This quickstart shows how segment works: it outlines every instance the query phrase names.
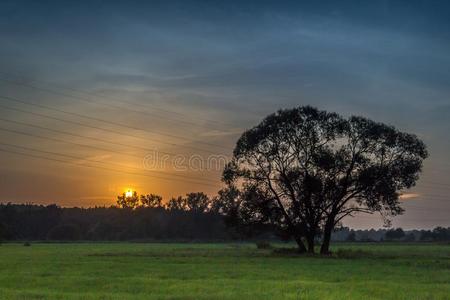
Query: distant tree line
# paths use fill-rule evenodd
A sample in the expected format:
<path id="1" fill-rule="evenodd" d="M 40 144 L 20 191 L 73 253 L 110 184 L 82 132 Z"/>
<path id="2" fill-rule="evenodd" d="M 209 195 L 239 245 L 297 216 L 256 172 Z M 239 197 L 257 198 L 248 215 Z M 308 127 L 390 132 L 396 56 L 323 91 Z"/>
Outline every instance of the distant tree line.
<path id="1" fill-rule="evenodd" d="M 402 228 L 382 229 L 374 230 L 376 229 L 364 230 L 354 230 L 347 227 L 343 227 L 333 232 L 332 238 L 334 241 L 349 242 L 381 242 L 385 241 L 410 242 L 446 242 L 450 241 L 450 227 L 446 228 L 442 227 L 437 227 L 431 230 L 403 230 Z"/>
<path id="2" fill-rule="evenodd" d="M 226 218 L 220 214 L 215 206 L 215 201 L 202 193 L 190 193 L 185 196 L 171 199 L 164 205 L 161 196 L 151 194 L 147 195 L 127 197 L 118 196 L 118 206 L 86 208 L 64 208 L 54 205 L 12 204 L 0 204 L 0 240 L 35 240 L 68 241 L 84 240 L 99 241 L 130 241 L 134 240 L 149 241 L 226 241 L 252 239 L 283 240 L 289 240 L 272 228 L 248 228 L 244 231 L 235 231 L 233 227 L 226 226 Z M 334 231 L 332 235 L 332 241 L 351 242 L 365 242 L 398 241 L 406 242 L 421 241 L 427 242 L 436 241 L 450 241 L 450 228 L 437 227 L 432 230 L 415 230 L 405 231 L 400 228 L 393 229 L 365 230 L 355 230 L 344 227 Z"/>
<path id="3" fill-rule="evenodd" d="M 221 216 L 213 210 L 212 203 L 209 197 L 203 193 L 191 193 L 183 197 L 171 199 L 164 206 L 161 196 L 152 194 L 139 196 L 135 193 L 130 197 L 118 196 L 117 206 L 88 208 L 62 208 L 55 205 L 11 204 L 0 204 L 0 239 L 7 240 L 128 240 L 188 241 L 199 240 L 205 241 L 222 240 L 228 240 L 239 237 L 231 229 L 227 229 Z"/>
<path id="4" fill-rule="evenodd" d="M 131 196 L 127 197 L 126 192 L 118 196 L 117 203 L 118 207 L 127 209 L 148 208 L 164 209 L 170 211 L 189 211 L 195 213 L 207 213 L 215 211 L 214 210 L 213 202 L 208 196 L 202 192 L 194 192 L 186 194 L 186 197 L 179 196 L 179 197 L 170 199 L 167 204 L 164 204 L 161 196 L 154 194 L 138 195 L 136 191 L 134 191 Z"/>

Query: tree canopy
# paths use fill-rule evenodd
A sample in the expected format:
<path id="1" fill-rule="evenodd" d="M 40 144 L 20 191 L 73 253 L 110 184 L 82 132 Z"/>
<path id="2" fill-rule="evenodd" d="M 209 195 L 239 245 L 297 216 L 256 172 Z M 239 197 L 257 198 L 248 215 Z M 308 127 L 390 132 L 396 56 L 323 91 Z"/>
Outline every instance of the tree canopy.
<path id="1" fill-rule="evenodd" d="M 402 213 L 399 200 L 400 192 L 414 186 L 419 177 L 423 160 L 428 156 L 425 144 L 414 135 L 402 132 L 391 126 L 376 122 L 363 117 L 354 116 L 347 118 L 308 106 L 286 110 L 282 110 L 268 116 L 257 126 L 243 133 L 235 147 L 232 160 L 226 167 L 223 173 L 223 179 L 228 185 L 220 194 L 221 210 L 229 218 L 235 218 L 234 224 L 269 224 L 282 233 L 295 239 L 300 251 L 314 252 L 314 246 L 317 235 L 322 234 L 321 254 L 328 254 L 331 234 L 335 226 L 344 218 L 359 212 L 368 213 L 380 212 L 385 219 Z"/>

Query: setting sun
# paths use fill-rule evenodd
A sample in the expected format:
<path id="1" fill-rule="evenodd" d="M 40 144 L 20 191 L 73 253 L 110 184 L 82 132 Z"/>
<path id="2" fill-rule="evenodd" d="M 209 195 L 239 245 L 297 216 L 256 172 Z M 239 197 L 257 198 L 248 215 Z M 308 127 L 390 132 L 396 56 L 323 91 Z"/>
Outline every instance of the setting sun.
<path id="1" fill-rule="evenodd" d="M 132 197 L 133 193 L 131 189 L 128 189 L 125 193 L 125 195 L 127 198 Z"/>

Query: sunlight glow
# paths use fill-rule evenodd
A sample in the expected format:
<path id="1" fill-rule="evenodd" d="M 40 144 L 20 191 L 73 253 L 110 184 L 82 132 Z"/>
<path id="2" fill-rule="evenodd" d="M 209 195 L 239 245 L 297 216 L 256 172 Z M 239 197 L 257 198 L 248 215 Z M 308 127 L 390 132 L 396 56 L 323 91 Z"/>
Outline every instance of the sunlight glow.
<path id="1" fill-rule="evenodd" d="M 401 194 L 400 197 L 401 200 L 406 200 L 415 198 L 420 197 L 420 194 L 416 193 L 403 193 L 405 194 Z"/>
<path id="2" fill-rule="evenodd" d="M 132 197 L 133 193 L 134 192 L 130 189 L 128 189 L 125 193 L 125 195 L 127 198 Z"/>

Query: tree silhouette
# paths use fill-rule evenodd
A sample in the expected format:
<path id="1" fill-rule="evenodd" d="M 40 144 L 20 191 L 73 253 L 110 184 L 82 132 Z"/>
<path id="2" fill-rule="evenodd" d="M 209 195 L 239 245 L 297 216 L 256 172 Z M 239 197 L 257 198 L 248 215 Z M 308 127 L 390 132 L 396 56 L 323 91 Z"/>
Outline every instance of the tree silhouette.
<path id="1" fill-rule="evenodd" d="M 209 211 L 211 207 L 211 201 L 207 195 L 202 192 L 193 192 L 186 194 L 186 197 L 179 196 L 179 197 L 170 199 L 166 206 L 168 210 L 190 211 L 192 212 L 201 213 Z"/>
<path id="2" fill-rule="evenodd" d="M 146 195 L 141 195 L 140 197 L 141 205 L 144 207 L 154 208 L 158 208 L 162 207 L 162 197 L 158 195 L 154 194 L 148 194 Z"/>
<path id="3" fill-rule="evenodd" d="M 330 113 L 307 106 L 288 110 L 281 110 L 267 117 L 257 126 L 243 133 L 236 145 L 232 161 L 227 165 L 223 173 L 223 179 L 231 189 L 239 187 L 241 191 L 234 199 L 225 199 L 232 202 L 222 205 L 225 214 L 233 214 L 244 223 L 256 223 L 269 224 L 292 237 L 297 243 L 300 251 L 314 252 L 314 244 L 318 233 L 322 234 L 321 254 L 328 254 L 331 234 L 335 226 L 345 217 L 358 212 L 372 213 L 379 211 L 386 220 L 390 217 L 402 213 L 399 203 L 399 191 L 414 186 L 422 167 L 422 162 L 427 156 L 426 146 L 416 136 L 398 131 L 393 127 L 372 121 L 362 117 L 351 117 L 346 119 L 334 113 Z M 229 212 L 224 208 L 234 208 Z M 302 240 L 307 242 L 307 249 Z"/>
<path id="4" fill-rule="evenodd" d="M 351 242 L 355 242 L 356 240 L 356 235 L 352 230 L 347 237 L 346 240 L 346 241 Z"/>
<path id="5" fill-rule="evenodd" d="M 182 196 L 180 196 L 176 198 L 171 198 L 167 204 L 167 209 L 169 210 L 182 211 L 187 209 L 186 205 L 185 200 Z"/>
<path id="6" fill-rule="evenodd" d="M 433 240 L 438 241 L 443 241 L 450 240 L 450 228 L 444 228 L 439 226 L 435 228 L 434 228 L 432 232 L 432 236 Z"/>
<path id="7" fill-rule="evenodd" d="M 125 208 L 134 209 L 139 206 L 139 197 L 136 191 L 134 191 L 132 195 L 127 197 L 125 193 L 122 194 L 117 197 L 117 205 L 122 208 Z"/>
<path id="8" fill-rule="evenodd" d="M 184 202 L 188 210 L 195 212 L 204 212 L 208 211 L 210 204 L 210 200 L 208 196 L 202 192 L 194 192 L 186 194 L 186 199 L 185 197 Z"/>
<path id="9" fill-rule="evenodd" d="M 396 229 L 392 229 L 387 231 L 385 235 L 386 240 L 399 240 L 405 237 L 405 233 L 402 228 L 398 228 Z"/>

